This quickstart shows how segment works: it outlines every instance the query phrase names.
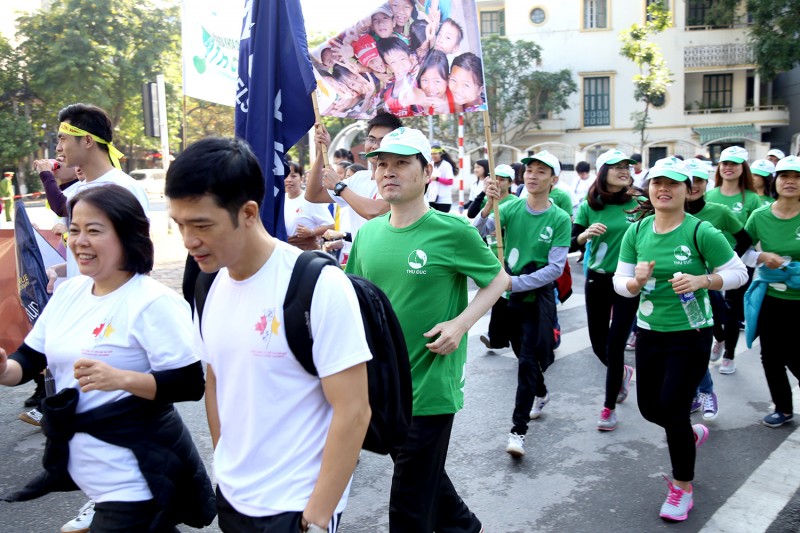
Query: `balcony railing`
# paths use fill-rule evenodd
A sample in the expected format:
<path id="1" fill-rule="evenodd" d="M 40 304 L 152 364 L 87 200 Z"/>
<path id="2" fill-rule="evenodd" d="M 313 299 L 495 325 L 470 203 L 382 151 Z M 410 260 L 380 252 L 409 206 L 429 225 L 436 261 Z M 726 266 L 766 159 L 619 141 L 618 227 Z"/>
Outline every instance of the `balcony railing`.
<path id="1" fill-rule="evenodd" d="M 788 107 L 781 105 L 769 105 L 765 106 L 749 106 L 738 108 L 728 107 L 730 108 L 717 108 L 695 109 L 683 111 L 685 115 L 703 115 L 723 113 L 739 113 L 765 111 L 777 111 L 781 112 L 788 111 Z"/>

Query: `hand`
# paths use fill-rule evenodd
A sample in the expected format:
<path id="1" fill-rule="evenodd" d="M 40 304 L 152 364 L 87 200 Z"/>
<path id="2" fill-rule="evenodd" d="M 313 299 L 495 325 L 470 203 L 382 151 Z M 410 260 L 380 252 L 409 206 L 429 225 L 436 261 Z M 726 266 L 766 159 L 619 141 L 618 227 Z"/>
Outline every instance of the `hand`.
<path id="1" fill-rule="evenodd" d="M 584 232 L 584 236 L 587 241 L 591 239 L 592 237 L 601 235 L 606 232 L 607 228 L 604 224 L 600 223 L 594 223 L 589 226 Z"/>
<path id="2" fill-rule="evenodd" d="M 500 193 L 499 188 L 497 185 L 497 181 L 487 177 L 484 181 L 485 185 L 484 191 L 488 201 L 500 199 Z"/>
<path id="3" fill-rule="evenodd" d="M 313 230 L 307 227 L 300 225 L 298 225 L 295 232 L 296 236 L 302 239 L 307 239 L 316 237 Z"/>
<path id="4" fill-rule="evenodd" d="M 336 172 L 329 168 L 324 168 L 322 174 L 323 174 L 322 178 L 323 186 L 329 190 L 333 190 L 336 184 L 340 182 L 341 180 L 340 176 Z"/>
<path id="5" fill-rule="evenodd" d="M 442 355 L 446 355 L 456 350 L 460 343 L 466 330 L 459 325 L 457 321 L 454 319 L 452 320 L 440 323 L 427 332 L 422 335 L 427 338 L 432 338 L 439 334 L 439 337 L 434 341 L 426 344 L 426 347 L 432 352 Z"/>
<path id="6" fill-rule="evenodd" d="M 331 241 L 344 238 L 344 233 L 339 231 L 329 229 L 324 232 L 323 237 L 324 241 Z"/>
<path id="7" fill-rule="evenodd" d="M 52 228 L 52 233 L 55 235 L 61 236 L 62 235 L 68 231 L 68 229 L 65 224 L 59 222 L 55 224 Z"/>
<path id="8" fill-rule="evenodd" d="M 112 391 L 124 389 L 122 381 L 124 375 L 124 371 L 113 367 L 103 362 L 91 359 L 81 358 L 74 363 L 74 377 L 77 379 L 82 392 L 87 392 L 95 390 Z"/>
<path id="9" fill-rule="evenodd" d="M 698 276 L 687 274 L 682 274 L 669 280 L 668 280 L 672 285 L 673 289 L 676 294 L 684 294 L 698 290 L 708 288 L 708 281 L 705 275 Z"/>
<path id="10" fill-rule="evenodd" d="M 59 276 L 55 269 L 51 268 L 47 268 L 46 273 L 48 277 L 48 283 L 46 288 L 47 294 L 52 294 L 54 289 L 55 282 Z"/>
<path id="11" fill-rule="evenodd" d="M 778 269 L 782 267 L 786 261 L 784 258 L 777 254 L 769 252 L 762 252 L 759 256 L 758 261 L 769 268 L 774 269 Z"/>
<path id="12" fill-rule="evenodd" d="M 655 265 L 655 261 L 648 262 L 644 261 L 638 263 L 635 267 L 634 273 L 634 277 L 641 290 L 646 284 L 652 275 Z"/>
<path id="13" fill-rule="evenodd" d="M 339 239 L 340 240 L 333 240 L 324 242 L 323 247 L 323 251 L 328 252 L 341 249 L 343 246 L 343 240 Z"/>
<path id="14" fill-rule="evenodd" d="M 314 126 L 315 130 L 315 143 L 319 146 L 323 146 L 326 150 L 330 143 L 330 135 L 324 125 L 320 123 L 316 123 Z"/>
<path id="15" fill-rule="evenodd" d="M 40 159 L 33 162 L 33 167 L 35 171 L 40 173 L 46 171 L 53 171 L 53 165 L 49 159 Z"/>

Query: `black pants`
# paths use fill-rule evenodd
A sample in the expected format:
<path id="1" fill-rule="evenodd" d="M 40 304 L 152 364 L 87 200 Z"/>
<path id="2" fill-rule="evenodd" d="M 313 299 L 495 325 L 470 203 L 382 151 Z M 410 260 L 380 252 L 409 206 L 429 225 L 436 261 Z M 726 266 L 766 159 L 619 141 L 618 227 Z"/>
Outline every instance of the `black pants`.
<path id="1" fill-rule="evenodd" d="M 445 203 L 429 202 L 429 206 L 434 209 L 447 213 L 450 212 L 452 205 L 451 203 Z"/>
<path id="2" fill-rule="evenodd" d="M 302 511 L 280 513 L 276 515 L 261 517 L 252 517 L 238 512 L 224 496 L 217 486 L 216 496 L 218 515 L 218 523 L 221 530 L 227 533 L 298 533 L 301 527 Z M 328 527 L 328 533 L 336 533 L 341 517 L 341 512 L 333 517 Z"/>
<path id="3" fill-rule="evenodd" d="M 95 514 L 92 520 L 91 527 L 91 533 L 129 533 L 150 531 L 151 525 L 159 509 L 152 500 L 133 502 L 104 502 L 95 504 Z M 159 529 L 159 533 L 171 533 L 180 531 L 174 527 Z"/>
<path id="4" fill-rule="evenodd" d="M 544 379 L 544 372 L 551 358 L 554 344 L 553 329 L 555 318 L 555 307 L 552 289 L 549 284 L 547 290 L 537 292 L 537 298 L 552 296 L 552 313 L 549 305 L 545 306 L 549 311 L 542 313 L 539 302 L 517 304 L 509 309 L 510 337 L 512 348 L 518 359 L 518 374 L 515 404 L 512 416 L 512 432 L 522 435 L 526 435 L 535 396 L 542 397 L 548 394 Z"/>
<path id="5" fill-rule="evenodd" d="M 665 429 L 673 472 L 673 479 L 680 481 L 692 481 L 694 477 L 695 456 L 696 452 L 690 414 L 691 403 L 697 388 L 708 367 L 712 337 L 711 328 L 673 332 L 655 332 L 638 328 L 636 351 L 637 389 L 638 406 L 643 417 Z"/>
<path id="6" fill-rule="evenodd" d="M 585 286 L 585 295 L 588 327 L 590 339 L 594 353 L 607 368 L 606 374 L 604 407 L 614 410 L 616 406 L 616 399 L 622 385 L 624 360 L 624 349 L 638 310 L 639 298 L 626 298 L 616 293 L 613 286 L 613 274 L 606 274 L 588 270 Z"/>
<path id="7" fill-rule="evenodd" d="M 391 487 L 389 515 L 390 533 L 478 533 L 481 529 L 481 523 L 471 511 L 457 493 L 445 470 L 445 466 L 454 414 L 413 417 L 407 440 L 398 454 L 393 452 L 394 470 Z"/>
<path id="8" fill-rule="evenodd" d="M 740 332 L 738 322 L 744 320 L 744 296 L 752 281 L 754 270 L 748 267 L 748 280 L 746 284 L 736 289 L 725 291 L 725 299 L 728 304 L 730 311 L 727 319 L 724 324 L 724 334 L 725 348 L 724 357 L 728 359 L 734 359 Z"/>
<path id="9" fill-rule="evenodd" d="M 788 414 L 793 413 L 793 407 L 791 387 L 786 371 L 787 368 L 796 378 L 800 379 L 800 353 L 797 342 L 797 320 L 800 315 L 800 301 L 782 299 L 769 296 L 765 296 L 760 311 L 758 321 L 758 331 L 761 343 L 761 357 L 766 379 L 775 408 L 776 412 Z"/>
<path id="10" fill-rule="evenodd" d="M 507 306 L 508 301 L 501 296 L 493 306 L 491 311 L 490 320 L 488 327 L 488 335 L 492 348 L 501 349 L 506 348 L 510 345 L 509 332 L 509 320 L 510 312 Z"/>

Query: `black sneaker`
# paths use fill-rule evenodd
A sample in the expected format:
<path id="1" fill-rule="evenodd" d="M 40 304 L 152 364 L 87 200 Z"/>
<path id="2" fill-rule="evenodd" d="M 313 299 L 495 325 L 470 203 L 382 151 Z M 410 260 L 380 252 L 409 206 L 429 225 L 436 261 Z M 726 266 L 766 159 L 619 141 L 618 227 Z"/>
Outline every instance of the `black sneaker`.
<path id="1" fill-rule="evenodd" d="M 38 386 L 32 395 L 24 401 L 24 407 L 39 407 L 40 403 L 46 396 L 44 384 L 43 386 Z"/>

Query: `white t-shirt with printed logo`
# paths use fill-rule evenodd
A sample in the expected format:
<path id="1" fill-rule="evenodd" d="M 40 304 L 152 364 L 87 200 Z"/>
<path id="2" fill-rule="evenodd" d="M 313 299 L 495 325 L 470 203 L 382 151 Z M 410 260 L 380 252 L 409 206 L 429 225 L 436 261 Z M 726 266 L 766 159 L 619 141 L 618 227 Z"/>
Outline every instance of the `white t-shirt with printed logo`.
<path id="1" fill-rule="evenodd" d="M 144 373 L 181 368 L 199 361 L 192 351 L 192 329 L 190 309 L 187 303 L 175 293 L 149 276 L 136 274 L 121 287 L 106 296 L 92 295 L 93 280 L 85 276 L 77 276 L 64 282 L 51 299 L 25 340 L 26 345 L 47 355 L 48 365 L 54 376 L 56 389 L 81 388 L 74 376 L 74 362 L 80 358 L 97 359 L 116 368 Z M 130 449 L 109 444 L 84 433 L 77 433 L 70 441 L 69 473 L 79 488 L 95 501 L 144 501 L 153 497 Z M 123 391 L 92 391 L 79 394 L 77 409 L 78 414 L 127 397 L 131 394 Z"/>
<path id="2" fill-rule="evenodd" d="M 314 229 L 324 225 L 331 225 L 335 222 L 326 204 L 318 204 L 310 202 L 301 194 L 293 199 L 286 196 L 284 200 L 284 218 L 287 235 L 292 236 L 296 234 L 297 228 L 300 224 L 310 229 Z"/>
<path id="3" fill-rule="evenodd" d="M 372 172 L 369 170 L 363 170 L 355 173 L 349 178 L 343 180 L 353 192 L 361 196 L 372 199 L 383 199 L 378 191 L 377 183 L 372 177 Z M 359 215 L 342 197 L 334 195 L 333 190 L 328 190 L 328 193 L 335 203 L 342 208 L 348 208 L 340 212 L 340 226 L 344 221 L 345 216 L 348 230 L 352 235 L 352 240 L 354 240 L 358 231 L 367 220 Z M 343 243 L 342 254 L 349 254 L 352 245 L 352 241 Z"/>
<path id="4" fill-rule="evenodd" d="M 319 378 L 307 373 L 289 350 L 284 329 L 283 303 L 290 278 L 299 250 L 279 241 L 270 258 L 255 275 L 243 281 L 232 280 L 225 268 L 221 269 L 208 294 L 202 321 L 202 337 L 195 325 L 195 337 L 198 355 L 214 369 L 221 435 L 214 454 L 215 476 L 224 495 L 236 510 L 248 516 L 267 516 L 304 509 L 318 478 L 325 441 L 332 417 L 332 408 L 325 398 Z M 340 269 L 327 266 L 322 272 L 315 288 L 310 312 L 314 361 L 320 377 L 327 377 L 371 359 L 353 286 Z M 342 512 L 346 505 L 349 485 L 335 511 Z"/>

